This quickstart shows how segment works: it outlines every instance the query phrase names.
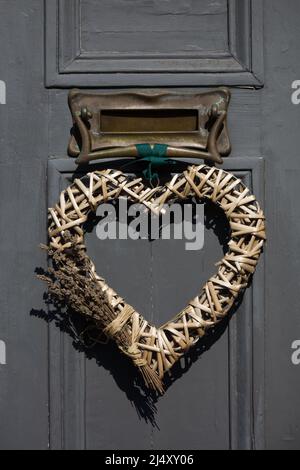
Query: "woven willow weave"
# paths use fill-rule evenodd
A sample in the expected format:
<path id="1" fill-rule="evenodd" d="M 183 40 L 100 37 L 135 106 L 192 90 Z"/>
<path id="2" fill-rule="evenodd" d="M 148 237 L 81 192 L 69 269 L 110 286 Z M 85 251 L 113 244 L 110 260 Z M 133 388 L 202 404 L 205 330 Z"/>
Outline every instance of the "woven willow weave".
<path id="1" fill-rule="evenodd" d="M 219 270 L 208 280 L 199 294 L 177 315 L 167 323 L 158 328 L 148 323 L 134 308 L 129 305 L 96 273 L 94 264 L 89 258 L 87 282 L 96 283 L 103 297 L 99 312 L 92 308 L 88 311 L 99 323 L 108 337 L 113 338 L 124 353 L 131 357 L 136 366 L 144 370 L 143 374 L 146 382 L 149 386 L 163 392 L 162 380 L 164 375 L 183 354 L 201 337 L 227 315 L 239 294 L 247 287 L 249 279 L 254 272 L 262 250 L 265 238 L 265 228 L 264 215 L 256 199 L 237 177 L 220 169 L 203 166 L 190 166 L 184 173 L 175 175 L 167 185 L 152 189 L 145 186 L 140 178 L 131 178 L 116 170 L 95 171 L 80 179 L 76 179 L 73 184 L 61 193 L 59 201 L 54 208 L 49 209 L 49 233 L 50 241 L 49 250 L 53 257 L 60 253 L 66 253 L 74 246 L 85 253 L 83 224 L 87 221 L 89 213 L 96 210 L 99 204 L 116 199 L 123 195 L 133 202 L 144 204 L 147 208 L 158 214 L 164 205 L 191 197 L 210 200 L 222 208 L 228 219 L 232 231 L 227 254 L 217 265 Z M 74 270 L 77 263 L 74 258 Z"/>

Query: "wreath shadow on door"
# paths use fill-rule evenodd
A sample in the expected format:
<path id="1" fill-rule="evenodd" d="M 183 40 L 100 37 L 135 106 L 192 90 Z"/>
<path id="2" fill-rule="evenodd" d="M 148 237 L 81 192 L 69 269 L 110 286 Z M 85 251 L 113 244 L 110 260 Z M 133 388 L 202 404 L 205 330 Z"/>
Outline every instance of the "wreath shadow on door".
<path id="1" fill-rule="evenodd" d="M 72 311 L 54 303 L 45 292 L 44 298 L 48 306 L 49 311 L 32 309 L 30 314 L 50 323 L 54 322 L 59 329 L 70 336 L 75 350 L 84 353 L 87 359 L 96 361 L 97 365 L 108 370 L 113 377 L 117 385 L 126 395 L 135 408 L 140 419 L 156 427 L 156 404 L 160 397 L 145 387 L 136 368 L 126 357 L 122 355 L 114 342 L 110 340 L 107 344 L 91 343 L 90 335 L 91 331 L 91 323 Z M 173 367 L 169 374 L 165 376 L 164 384 L 166 390 L 189 370 L 193 363 L 213 346 L 223 335 L 226 331 L 230 320 L 239 307 L 243 296 L 241 295 L 237 299 L 228 316 L 212 329 L 208 333 L 204 338 L 199 339 L 198 343 L 179 361 Z M 230 230 L 228 222 L 223 211 L 210 202 L 205 202 L 205 230 L 212 230 L 217 238 L 225 255 L 230 237 Z M 37 267 L 36 274 L 44 274 L 43 269 Z M 97 220 L 93 220 L 88 230 L 92 230 Z M 179 171 L 182 170 L 183 165 L 178 165 Z M 138 173 L 137 169 L 132 167 L 133 172 Z M 84 337 L 89 331 L 89 338 Z M 78 177 L 76 172 L 73 177 Z"/>

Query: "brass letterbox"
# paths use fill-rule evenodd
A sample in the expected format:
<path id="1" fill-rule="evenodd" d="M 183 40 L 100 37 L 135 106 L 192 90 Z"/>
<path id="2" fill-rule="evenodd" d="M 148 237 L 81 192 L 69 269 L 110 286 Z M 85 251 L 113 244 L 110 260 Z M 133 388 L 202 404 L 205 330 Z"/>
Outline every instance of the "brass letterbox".
<path id="1" fill-rule="evenodd" d="M 226 88 L 222 88 L 203 93 L 192 93 L 161 91 L 131 91 L 112 93 L 89 93 L 79 90 L 71 90 L 69 97 L 69 104 L 74 124 L 72 135 L 69 144 L 69 155 L 77 157 L 77 163 L 81 164 L 101 158 L 116 157 L 136 157 L 136 144 L 166 144 L 168 147 L 167 156 L 182 158 L 187 157 L 208 160 L 218 163 L 222 163 L 222 157 L 230 154 L 230 142 L 228 134 L 226 117 L 231 94 Z"/>

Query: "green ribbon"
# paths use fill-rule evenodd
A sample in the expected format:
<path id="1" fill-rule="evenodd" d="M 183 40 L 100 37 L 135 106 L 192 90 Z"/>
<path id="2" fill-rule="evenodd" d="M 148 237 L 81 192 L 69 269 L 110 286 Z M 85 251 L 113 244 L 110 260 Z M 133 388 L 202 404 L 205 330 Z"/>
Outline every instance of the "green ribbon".
<path id="1" fill-rule="evenodd" d="M 144 177 L 152 183 L 154 179 L 159 180 L 159 176 L 157 171 L 153 173 L 153 169 L 157 169 L 165 165 L 176 164 L 174 160 L 167 158 L 168 145 L 164 144 L 155 144 L 153 147 L 149 144 L 136 144 L 137 154 L 138 152 L 137 158 L 143 161 L 148 163 L 147 167 L 143 172 Z"/>

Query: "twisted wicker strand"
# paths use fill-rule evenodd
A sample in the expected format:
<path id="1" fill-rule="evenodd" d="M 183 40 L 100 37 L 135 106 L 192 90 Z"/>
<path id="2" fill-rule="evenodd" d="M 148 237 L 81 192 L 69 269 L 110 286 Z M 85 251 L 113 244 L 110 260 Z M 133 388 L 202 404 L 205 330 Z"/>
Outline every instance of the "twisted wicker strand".
<path id="1" fill-rule="evenodd" d="M 264 215 L 255 198 L 239 179 L 223 170 L 202 165 L 191 167 L 181 175 L 175 175 L 169 183 L 162 187 L 152 189 L 144 187 L 140 178 L 131 179 L 121 172 L 114 170 L 96 171 L 75 182 L 61 194 L 59 202 L 54 208 L 49 210 L 49 229 L 50 247 L 54 250 L 64 250 L 69 246 L 64 241 L 64 232 L 71 232 L 78 244 L 84 244 L 84 235 L 82 226 L 91 211 L 95 211 L 99 204 L 125 195 L 131 202 L 138 202 L 157 213 L 162 210 L 164 204 L 170 204 L 179 198 L 183 200 L 190 196 L 210 200 L 222 208 L 228 218 L 232 233 L 228 252 L 218 264 L 217 273 L 208 280 L 199 294 L 174 318 L 158 329 L 151 325 L 109 287 L 103 279 L 98 276 L 91 262 L 91 275 L 107 294 L 108 301 L 116 313 L 116 318 L 111 326 L 106 329 L 106 334 L 112 337 L 126 324 L 132 333 L 132 347 L 125 353 L 130 356 L 137 365 L 149 365 L 161 379 L 177 360 L 211 328 L 227 315 L 240 292 L 246 288 L 250 277 L 254 272 L 262 250 L 265 238 L 265 230 Z"/>

